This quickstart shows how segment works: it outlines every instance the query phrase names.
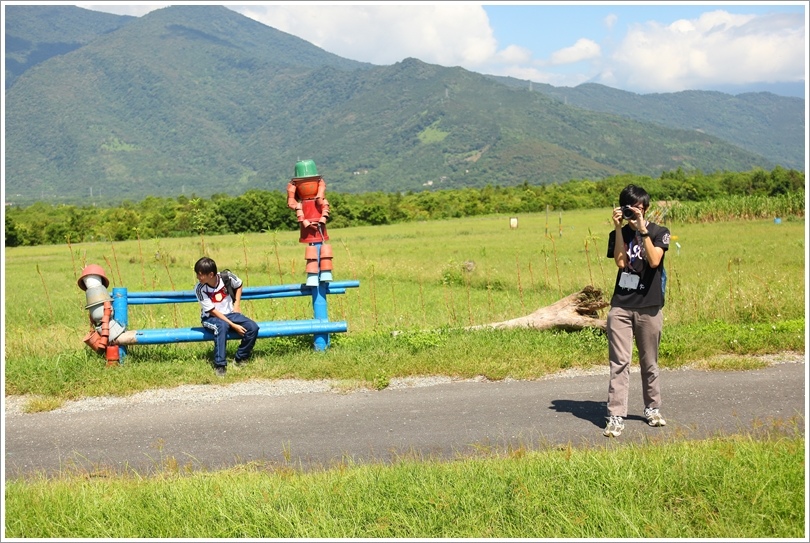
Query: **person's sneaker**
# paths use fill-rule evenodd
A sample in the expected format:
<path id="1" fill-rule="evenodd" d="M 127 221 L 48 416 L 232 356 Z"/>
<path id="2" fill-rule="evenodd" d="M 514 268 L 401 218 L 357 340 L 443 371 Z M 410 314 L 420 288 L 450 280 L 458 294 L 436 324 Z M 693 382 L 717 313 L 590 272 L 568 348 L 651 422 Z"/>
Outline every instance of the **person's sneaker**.
<path id="1" fill-rule="evenodd" d="M 659 408 L 653 408 L 647 407 L 644 411 L 644 415 L 648 422 L 649 426 L 655 427 L 666 426 L 666 421 L 660 413 Z"/>
<path id="2" fill-rule="evenodd" d="M 247 365 L 248 360 L 246 359 L 235 359 L 234 362 L 235 367 L 240 368 L 242 368 Z"/>
<path id="3" fill-rule="evenodd" d="M 221 377 L 225 377 L 226 373 L 226 366 L 216 366 L 215 368 L 215 372 L 216 376 Z"/>
<path id="4" fill-rule="evenodd" d="M 619 416 L 609 416 L 607 426 L 605 429 L 603 435 L 607 437 L 619 437 L 621 433 L 624 428 L 623 418 Z"/>

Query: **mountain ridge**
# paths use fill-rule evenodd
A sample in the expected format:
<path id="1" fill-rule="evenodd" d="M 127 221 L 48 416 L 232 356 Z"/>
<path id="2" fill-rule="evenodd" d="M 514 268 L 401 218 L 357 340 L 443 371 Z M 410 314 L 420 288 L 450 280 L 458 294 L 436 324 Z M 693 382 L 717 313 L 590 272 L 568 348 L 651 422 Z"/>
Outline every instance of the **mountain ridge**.
<path id="1" fill-rule="evenodd" d="M 731 95 L 717 91 L 696 91 L 690 90 L 673 93 L 640 95 L 594 83 L 586 83 L 573 88 L 540 85 L 538 91 L 575 106 L 595 111 L 617 114 L 638 120 L 689 130 L 696 130 L 716 135 L 722 133 L 728 141 L 750 151 L 763 153 L 785 166 L 801 169 L 804 163 L 803 149 L 796 148 L 790 149 L 791 142 L 801 141 L 804 134 L 804 123 L 796 124 L 789 123 L 790 117 L 803 116 L 804 99 L 792 97 L 783 97 L 778 100 L 789 107 L 778 109 L 773 107 L 775 94 L 764 92 L 753 92 Z M 689 111 L 691 115 L 679 115 L 667 114 L 673 108 Z M 768 131 L 764 128 L 777 124 L 790 130 Z M 729 121 L 729 116 L 735 116 L 740 123 L 736 125 Z M 754 122 L 746 122 L 745 116 L 755 116 Z"/>
<path id="2" fill-rule="evenodd" d="M 661 125 L 624 113 L 598 111 L 564 102 L 594 91 L 589 85 L 573 93 L 552 87 L 530 92 L 514 83 L 457 68 L 447 68 L 409 59 L 384 67 L 340 58 L 296 37 L 264 25 L 221 6 L 170 6 L 131 20 L 66 53 L 49 58 L 22 73 L 6 91 L 6 199 L 18 201 L 73 201 L 89 187 L 97 194 L 122 200 L 191 193 L 202 197 L 217 193 L 238 194 L 252 188 L 283 190 L 298 159 L 313 158 L 333 190 L 349 192 L 430 190 L 491 185 L 544 184 L 630 173 L 653 176 L 674 169 L 730 170 L 769 169 L 780 162 L 693 128 Z M 780 123 L 796 123 L 773 104 Z"/>

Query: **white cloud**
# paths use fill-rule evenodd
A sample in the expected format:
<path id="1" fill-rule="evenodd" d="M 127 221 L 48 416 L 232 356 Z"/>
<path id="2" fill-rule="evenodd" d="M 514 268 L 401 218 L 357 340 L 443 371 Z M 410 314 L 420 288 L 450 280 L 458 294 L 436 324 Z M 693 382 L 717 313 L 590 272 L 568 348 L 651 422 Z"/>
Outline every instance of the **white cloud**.
<path id="1" fill-rule="evenodd" d="M 269 5 L 229 6 L 234 10 L 272 27 L 302 38 L 330 52 L 343 57 L 383 65 L 393 64 L 407 57 L 415 57 L 425 62 L 447 66 L 475 67 L 490 61 L 497 53 L 497 44 L 483 6 L 466 4 L 404 5 L 312 5 L 304 3 L 292 5 Z"/>
<path id="2" fill-rule="evenodd" d="M 496 75 L 513 77 L 518 79 L 548 84 L 553 86 L 562 87 L 574 87 L 589 80 L 590 76 L 581 72 L 567 73 L 563 73 L 544 71 L 533 67 L 522 65 L 510 65 L 501 67 Z"/>
<path id="3" fill-rule="evenodd" d="M 719 10 L 705 13 L 697 19 L 676 21 L 666 26 L 652 22 L 633 26 L 613 53 L 600 79 L 603 83 L 622 88 L 633 88 L 643 92 L 671 92 L 688 89 L 705 88 L 721 84 L 743 84 L 760 82 L 799 81 L 804 79 L 806 45 L 804 20 L 801 14 L 735 15 Z"/>
<path id="4" fill-rule="evenodd" d="M 88 3 L 76 4 L 77 7 L 119 15 L 141 16 L 154 10 L 169 6 L 171 4 L 161 4 L 150 2 L 144 2 L 136 4 L 112 4 Z"/>
<path id="5" fill-rule="evenodd" d="M 509 64 L 523 64 L 531 62 L 532 58 L 532 52 L 528 49 L 520 46 L 510 45 L 495 54 L 493 60 L 498 63 Z"/>
<path id="6" fill-rule="evenodd" d="M 508 76 L 561 86 L 572 86 L 592 80 L 617 88 L 639 92 L 669 92 L 731 84 L 766 82 L 802 81 L 805 76 L 806 33 L 804 14 L 733 15 L 722 9 L 704 13 L 697 19 L 684 19 L 665 25 L 654 21 L 632 25 L 624 36 L 616 34 L 618 17 L 612 14 L 602 18 L 602 27 L 612 35 L 600 43 L 595 36 L 581 35 L 572 46 L 557 50 L 547 58 L 537 59 L 529 48 L 496 41 L 484 7 L 463 2 L 413 3 L 293 2 L 284 3 L 246 3 L 241 5 L 223 2 L 228 8 L 269 26 L 299 37 L 341 57 L 381 65 L 390 65 L 409 57 L 444 66 L 459 66 L 482 73 Z M 169 4 L 143 3 L 122 5 L 78 4 L 82 7 L 121 14 L 141 15 Z"/>
<path id="7" fill-rule="evenodd" d="M 551 64 L 555 65 L 570 64 L 599 57 L 601 53 L 601 48 L 597 43 L 589 39 L 581 38 L 572 46 L 555 51 L 551 56 Z"/>

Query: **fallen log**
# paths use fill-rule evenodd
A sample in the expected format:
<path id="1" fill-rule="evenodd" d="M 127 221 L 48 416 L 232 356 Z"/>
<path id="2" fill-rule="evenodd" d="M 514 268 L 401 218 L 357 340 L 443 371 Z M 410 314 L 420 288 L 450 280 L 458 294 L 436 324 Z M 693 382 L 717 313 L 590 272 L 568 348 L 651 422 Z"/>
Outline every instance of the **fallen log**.
<path id="1" fill-rule="evenodd" d="M 569 295 L 548 306 L 540 308 L 526 316 L 505 321 L 467 327 L 464 330 L 527 328 L 539 330 L 556 329 L 571 331 L 580 330 L 586 327 L 592 327 L 606 330 L 606 320 L 598 318 L 598 310 L 609 306 L 609 302 L 604 299 L 601 290 L 588 285 L 578 292 Z"/>

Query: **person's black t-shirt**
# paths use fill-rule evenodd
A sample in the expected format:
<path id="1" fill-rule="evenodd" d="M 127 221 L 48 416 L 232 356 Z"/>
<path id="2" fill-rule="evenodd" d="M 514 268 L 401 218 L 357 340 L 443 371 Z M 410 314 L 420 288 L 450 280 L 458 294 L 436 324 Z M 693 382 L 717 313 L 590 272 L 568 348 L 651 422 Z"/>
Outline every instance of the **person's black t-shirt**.
<path id="1" fill-rule="evenodd" d="M 652 268 L 641 254 L 643 244 L 640 235 L 628 225 L 624 225 L 621 230 L 625 249 L 629 257 L 629 265 L 627 269 L 618 269 L 613 294 L 611 301 L 611 306 L 633 309 L 645 307 L 663 307 L 665 302 L 666 273 L 664 267 L 664 254 L 658 267 Z M 668 228 L 652 223 L 648 223 L 647 229 L 654 246 L 663 248 L 665 252 L 669 249 L 670 235 Z M 619 287 L 620 278 L 625 271 L 639 277 L 638 287 L 634 289 Z M 609 234 L 607 257 L 614 259 L 614 248 L 616 235 L 614 230 Z"/>

